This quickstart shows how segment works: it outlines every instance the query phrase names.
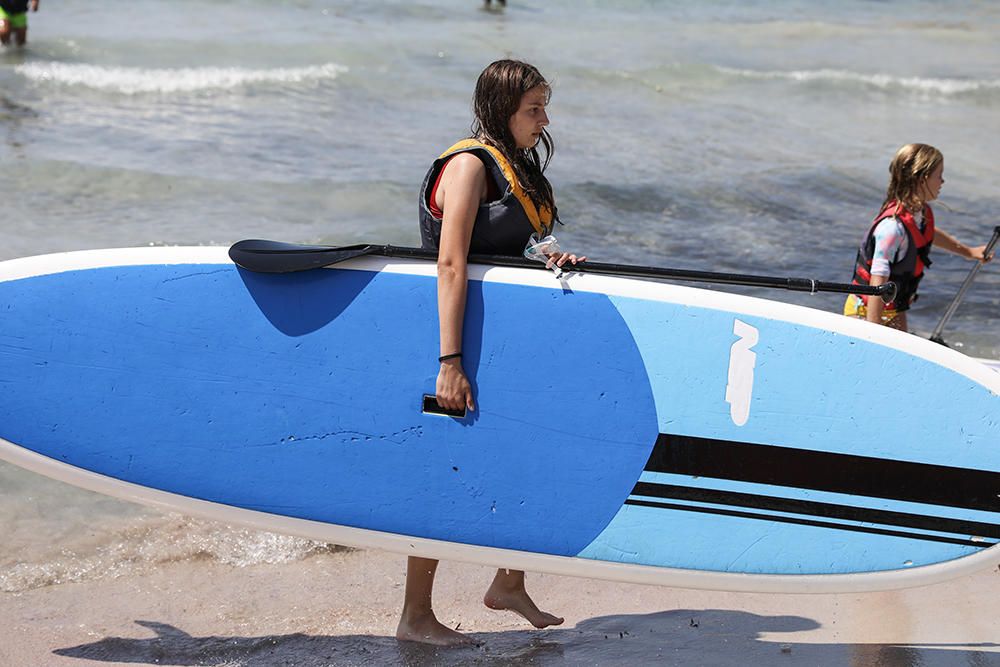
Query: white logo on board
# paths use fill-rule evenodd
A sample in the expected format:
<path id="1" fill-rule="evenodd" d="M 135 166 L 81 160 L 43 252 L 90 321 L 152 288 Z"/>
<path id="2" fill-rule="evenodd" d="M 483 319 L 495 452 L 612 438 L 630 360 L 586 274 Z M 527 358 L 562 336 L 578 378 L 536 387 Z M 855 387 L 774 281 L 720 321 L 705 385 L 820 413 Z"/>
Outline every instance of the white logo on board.
<path id="1" fill-rule="evenodd" d="M 750 406 L 754 377 L 754 371 L 757 354 L 750 349 L 759 341 L 759 331 L 754 327 L 736 318 L 733 331 L 739 338 L 733 344 L 731 348 L 725 399 L 730 405 L 730 413 L 734 424 L 741 426 L 745 424 L 749 418 Z"/>

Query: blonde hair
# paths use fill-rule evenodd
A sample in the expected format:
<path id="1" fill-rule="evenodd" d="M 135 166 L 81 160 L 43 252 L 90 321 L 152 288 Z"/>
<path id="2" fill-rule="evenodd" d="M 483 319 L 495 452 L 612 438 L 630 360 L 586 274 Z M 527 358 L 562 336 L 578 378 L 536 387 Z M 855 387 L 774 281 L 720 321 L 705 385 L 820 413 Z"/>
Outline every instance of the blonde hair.
<path id="1" fill-rule="evenodd" d="M 937 168 L 943 161 L 943 155 L 938 149 L 926 144 L 913 143 L 905 145 L 898 150 L 889 167 L 890 178 L 885 200 L 882 205 L 882 211 L 893 202 L 897 202 L 914 213 L 922 209 L 925 202 L 921 193 L 921 185 Z"/>

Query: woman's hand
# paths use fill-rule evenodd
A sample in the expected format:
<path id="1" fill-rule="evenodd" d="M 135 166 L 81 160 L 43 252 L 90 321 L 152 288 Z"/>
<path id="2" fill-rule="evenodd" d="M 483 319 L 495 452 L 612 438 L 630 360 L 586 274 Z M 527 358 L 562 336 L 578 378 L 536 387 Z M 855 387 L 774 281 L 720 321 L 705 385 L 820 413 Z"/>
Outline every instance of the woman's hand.
<path id="1" fill-rule="evenodd" d="M 472 394 L 471 386 L 463 369 L 459 358 L 442 361 L 436 383 L 436 398 L 439 405 L 444 408 L 451 410 L 462 410 L 464 406 L 469 412 L 475 410 Z"/>
<path id="2" fill-rule="evenodd" d="M 546 264 L 546 268 L 552 268 L 553 265 L 562 268 L 567 261 L 574 265 L 575 265 L 579 262 L 584 262 L 588 258 L 585 256 L 577 256 L 577 255 L 560 251 L 549 254 Z"/>

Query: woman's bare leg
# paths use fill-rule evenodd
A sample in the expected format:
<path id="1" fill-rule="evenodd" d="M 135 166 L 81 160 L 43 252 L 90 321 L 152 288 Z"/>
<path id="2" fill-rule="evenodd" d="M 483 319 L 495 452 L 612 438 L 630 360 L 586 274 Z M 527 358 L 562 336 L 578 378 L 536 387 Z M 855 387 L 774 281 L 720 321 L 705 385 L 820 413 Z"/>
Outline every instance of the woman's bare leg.
<path id="1" fill-rule="evenodd" d="M 396 638 L 400 640 L 412 641 L 442 646 L 456 646 L 474 644 L 472 639 L 441 624 L 436 618 L 432 609 L 432 592 L 435 574 L 438 564 L 437 560 L 414 557 L 408 557 L 403 609 L 396 633 Z"/>
<path id="2" fill-rule="evenodd" d="M 515 570 L 499 569 L 484 598 L 485 605 L 492 609 L 513 611 L 521 615 L 536 628 L 543 628 L 553 625 L 559 625 L 563 623 L 564 619 L 539 610 L 526 591 L 524 581 L 524 572 Z"/>

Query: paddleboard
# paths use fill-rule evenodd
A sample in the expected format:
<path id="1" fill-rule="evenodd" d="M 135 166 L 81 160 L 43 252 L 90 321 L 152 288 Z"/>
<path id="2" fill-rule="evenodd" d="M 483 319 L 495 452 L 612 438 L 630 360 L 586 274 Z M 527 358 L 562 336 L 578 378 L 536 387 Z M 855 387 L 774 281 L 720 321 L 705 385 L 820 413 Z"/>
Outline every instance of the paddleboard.
<path id="1" fill-rule="evenodd" d="M 1000 372 L 1000 360 L 987 359 L 983 358 L 977 358 L 977 361 L 998 372 Z"/>
<path id="2" fill-rule="evenodd" d="M 997 565 L 1000 550 L 1000 376 L 985 365 L 933 342 L 830 313 L 764 299 L 641 279 L 506 267 L 471 265 L 462 359 L 476 394 L 477 410 L 460 419 L 424 411 L 424 396 L 434 392 L 439 350 L 434 262 L 363 256 L 326 268 L 286 274 L 257 274 L 234 266 L 223 247 L 90 250 L 0 262 L 0 457 L 19 466 L 89 489 L 170 510 L 342 544 L 567 575 L 720 590 L 793 592 L 856 591 L 920 586 Z"/>

